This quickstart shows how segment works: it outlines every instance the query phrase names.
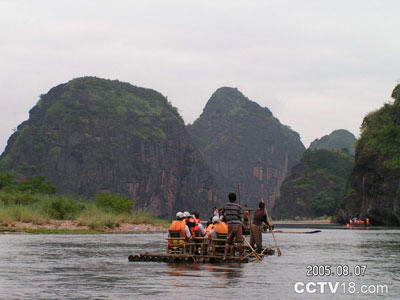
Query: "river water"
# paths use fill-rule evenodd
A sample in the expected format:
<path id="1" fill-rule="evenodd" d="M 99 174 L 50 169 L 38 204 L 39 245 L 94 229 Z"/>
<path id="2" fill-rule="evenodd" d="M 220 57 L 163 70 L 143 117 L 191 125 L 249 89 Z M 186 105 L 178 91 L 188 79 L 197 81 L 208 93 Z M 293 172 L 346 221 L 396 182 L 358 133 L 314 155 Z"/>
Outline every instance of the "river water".
<path id="1" fill-rule="evenodd" d="M 0 299 L 181 299 L 357 299 L 400 299 L 400 229 L 366 230 L 322 229 L 322 233 L 310 234 L 275 234 L 283 255 L 279 257 L 275 256 L 264 259 L 265 263 L 259 263 L 215 265 L 208 264 L 196 265 L 180 265 L 152 262 L 128 262 L 128 255 L 143 252 L 164 252 L 166 234 L 159 233 L 147 234 L 67 235 L 19 235 L 13 234 L 0 236 Z M 314 276 L 307 276 L 308 265 L 324 266 Z M 264 234 L 264 243 L 272 243 L 271 234 Z M 284 228 L 285 231 L 303 231 L 312 229 L 297 229 Z M 349 269 L 349 276 L 339 276 L 339 273 L 346 273 L 347 265 Z M 364 270 L 364 276 L 352 274 Z M 328 275 L 330 268 L 332 275 Z"/>

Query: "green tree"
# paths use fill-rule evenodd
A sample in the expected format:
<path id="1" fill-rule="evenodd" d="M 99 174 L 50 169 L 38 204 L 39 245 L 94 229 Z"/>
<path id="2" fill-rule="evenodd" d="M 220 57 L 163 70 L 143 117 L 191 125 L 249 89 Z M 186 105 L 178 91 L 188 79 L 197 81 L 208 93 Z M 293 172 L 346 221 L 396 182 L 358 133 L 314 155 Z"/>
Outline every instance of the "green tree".
<path id="1" fill-rule="evenodd" d="M 130 213 L 133 205 L 135 205 L 133 201 L 127 198 L 114 194 L 110 193 L 107 191 L 103 191 L 96 195 L 94 199 L 97 206 L 103 210 L 115 213 Z"/>
<path id="2" fill-rule="evenodd" d="M 75 199 L 65 196 L 59 197 L 52 197 L 45 201 L 43 205 L 43 209 L 51 218 L 61 220 L 65 220 L 74 219 L 78 216 L 80 212 L 84 210 L 85 208 L 84 204 L 80 202 Z"/>
<path id="3" fill-rule="evenodd" d="M 46 181 L 45 180 L 44 176 L 35 176 L 27 179 L 17 184 L 16 189 L 16 190 L 21 191 L 34 193 L 47 194 L 53 194 L 57 191 L 56 190 L 55 186 L 51 183 Z"/>

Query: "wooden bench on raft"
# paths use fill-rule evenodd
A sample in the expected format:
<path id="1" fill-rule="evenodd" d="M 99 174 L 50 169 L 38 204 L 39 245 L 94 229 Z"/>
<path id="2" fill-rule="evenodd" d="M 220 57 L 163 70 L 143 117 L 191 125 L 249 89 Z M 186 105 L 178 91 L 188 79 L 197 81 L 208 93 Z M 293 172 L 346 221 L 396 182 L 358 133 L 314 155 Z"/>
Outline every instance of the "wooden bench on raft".
<path id="1" fill-rule="evenodd" d="M 222 256 L 224 255 L 225 247 L 227 239 L 227 234 L 224 234 L 216 233 L 216 238 L 211 240 L 210 254 L 216 256 Z"/>
<path id="2" fill-rule="evenodd" d="M 187 246 L 187 242 L 185 237 L 181 237 L 181 231 L 177 230 L 169 230 L 169 237 L 165 240 L 167 240 L 167 253 L 170 254 L 183 254 L 187 252 L 186 248 Z"/>
<path id="3" fill-rule="evenodd" d="M 196 254 L 205 255 L 207 250 L 207 239 L 201 236 L 200 231 L 195 231 L 193 239 L 189 242 L 185 237 L 181 237 L 181 232 L 179 231 L 169 230 L 169 236 L 167 239 L 167 254 Z"/>
<path id="4" fill-rule="evenodd" d="M 189 253 L 192 254 L 206 255 L 207 253 L 207 240 L 206 238 L 201 236 L 201 234 L 200 230 L 196 230 L 195 232 L 194 230 L 194 235 L 192 240 L 188 245 L 189 249 Z"/>
<path id="5" fill-rule="evenodd" d="M 217 233 L 217 238 L 212 240 L 211 247 L 209 254 L 212 255 L 216 256 L 220 256 L 224 255 L 225 248 L 227 240 L 227 234 L 221 234 Z M 245 252 L 251 253 L 252 251 L 250 247 L 248 247 L 244 242 L 242 246 Z M 237 250 L 235 245 L 233 245 L 231 250 L 233 254 L 236 250 Z M 230 255 L 232 254 L 227 254 Z"/>

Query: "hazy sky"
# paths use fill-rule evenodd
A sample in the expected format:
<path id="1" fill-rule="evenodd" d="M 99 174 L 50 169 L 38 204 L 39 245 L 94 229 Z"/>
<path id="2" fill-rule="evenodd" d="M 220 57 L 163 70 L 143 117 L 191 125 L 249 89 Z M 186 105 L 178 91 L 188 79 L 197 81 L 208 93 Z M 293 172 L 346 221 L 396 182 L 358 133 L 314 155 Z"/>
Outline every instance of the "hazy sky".
<path id="1" fill-rule="evenodd" d="M 101 1 L 97 0 L 85 1 L 38 0 L 32 1 L 0 0 L 0 153 L 4 148 L 8 138 L 19 124 L 28 118 L 28 112 L 36 103 L 40 94 L 47 93 L 51 87 L 77 77 L 90 75 L 129 82 L 136 85 L 155 89 L 165 95 L 176 106 L 187 123 L 193 122 L 199 115 L 213 91 L 222 86 L 237 87 L 249 98 L 270 109 L 279 120 L 300 133 L 303 142 L 307 145 L 314 139 L 340 128 L 348 129 L 357 135 L 363 116 L 390 100 L 390 94 L 400 76 L 400 41 L 398 37 L 400 1 L 337 0 L 325 1 L 296 0 L 288 1 L 183 0 Z"/>

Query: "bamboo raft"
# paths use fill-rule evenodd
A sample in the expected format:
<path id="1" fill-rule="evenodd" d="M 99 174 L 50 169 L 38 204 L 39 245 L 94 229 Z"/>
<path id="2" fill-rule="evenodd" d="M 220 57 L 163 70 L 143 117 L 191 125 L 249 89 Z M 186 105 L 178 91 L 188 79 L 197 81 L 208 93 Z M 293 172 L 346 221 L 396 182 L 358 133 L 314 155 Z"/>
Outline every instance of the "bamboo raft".
<path id="1" fill-rule="evenodd" d="M 224 251 L 227 239 L 227 234 L 221 234 L 217 233 L 215 238 L 211 240 L 211 244 L 205 237 L 195 236 L 191 242 L 187 242 L 186 238 L 182 237 L 180 231 L 169 230 L 169 236 L 166 240 L 167 242 L 166 253 L 145 253 L 129 255 L 128 260 L 131 262 L 154 262 L 177 263 L 247 263 L 254 260 L 262 260 L 263 257 L 267 255 L 274 255 L 275 250 L 269 248 L 265 248 L 262 254 L 255 254 L 254 250 L 247 242 L 247 246 L 243 244 L 244 256 L 242 257 L 232 255 L 228 256 L 224 260 Z M 233 247 L 233 254 L 237 249 Z"/>

